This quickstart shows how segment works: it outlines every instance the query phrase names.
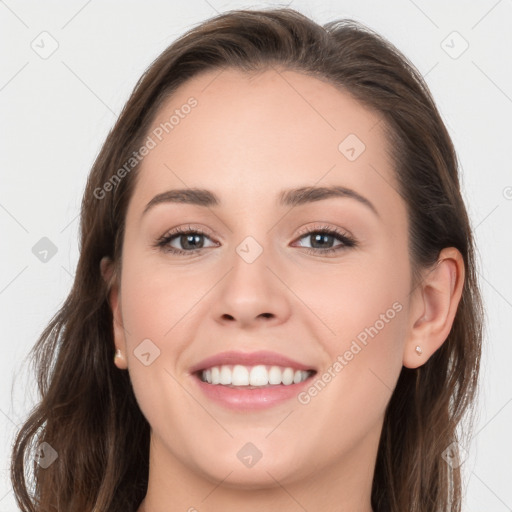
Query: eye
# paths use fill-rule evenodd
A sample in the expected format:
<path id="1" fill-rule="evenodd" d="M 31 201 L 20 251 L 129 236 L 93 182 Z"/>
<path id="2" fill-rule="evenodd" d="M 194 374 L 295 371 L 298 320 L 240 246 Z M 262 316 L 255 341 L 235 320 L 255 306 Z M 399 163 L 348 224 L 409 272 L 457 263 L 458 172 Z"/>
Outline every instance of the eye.
<path id="1" fill-rule="evenodd" d="M 348 234 L 341 231 L 336 228 L 330 228 L 327 226 L 311 228 L 302 231 L 299 240 L 305 239 L 310 241 L 311 247 L 300 245 L 307 253 L 319 255 L 331 254 L 357 246 L 356 240 Z M 205 238 L 211 240 L 210 235 L 199 228 L 192 228 L 189 224 L 188 228 L 180 227 L 172 230 L 156 240 L 153 246 L 161 249 L 162 251 L 179 255 L 185 255 L 198 252 L 205 248 L 204 241 Z M 216 247 L 219 243 L 213 242 L 209 247 Z M 340 242 L 338 245 L 332 246 L 336 239 Z M 181 246 L 176 248 L 175 244 Z"/>
<path id="2" fill-rule="evenodd" d="M 357 243 L 355 239 L 346 233 L 340 231 L 336 228 L 330 228 L 326 226 L 319 228 L 312 228 L 302 232 L 299 240 L 305 239 L 310 241 L 311 247 L 300 246 L 307 249 L 307 253 L 324 255 L 335 253 L 348 248 L 357 246 Z M 332 245 L 337 238 L 341 243 L 333 247 Z"/>
<path id="3" fill-rule="evenodd" d="M 169 252 L 175 254 L 187 254 L 194 253 L 204 248 L 204 237 L 209 238 L 209 236 L 199 228 L 192 228 L 190 226 L 187 228 L 180 227 L 175 229 L 156 240 L 154 246 L 160 248 L 165 252 Z M 176 244 L 181 245 L 182 248 L 176 248 L 171 244 Z M 217 244 L 213 242 L 212 246 L 216 246 Z"/>

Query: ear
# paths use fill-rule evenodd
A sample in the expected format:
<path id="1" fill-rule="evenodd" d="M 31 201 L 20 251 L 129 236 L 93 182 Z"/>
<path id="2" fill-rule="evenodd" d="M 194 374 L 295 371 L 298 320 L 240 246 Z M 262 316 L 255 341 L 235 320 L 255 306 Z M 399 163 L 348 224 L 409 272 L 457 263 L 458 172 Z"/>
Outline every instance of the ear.
<path id="1" fill-rule="evenodd" d="M 408 368 L 416 368 L 424 364 L 431 356 L 444 342 L 450 333 L 462 293 L 465 275 L 464 261 L 460 252 L 456 248 L 450 247 L 441 250 L 436 267 L 427 270 L 412 299 L 411 316 L 407 340 L 404 348 L 403 365 Z M 416 351 L 417 345 L 422 349 L 420 355 Z"/>
<path id="2" fill-rule="evenodd" d="M 126 342 L 121 311 L 121 303 L 119 293 L 119 281 L 113 261 L 109 257 L 105 256 L 100 260 L 100 270 L 103 278 L 107 284 L 109 304 L 112 310 L 113 320 L 114 343 L 116 350 L 116 356 L 113 361 L 119 369 L 127 369 L 126 346 Z"/>

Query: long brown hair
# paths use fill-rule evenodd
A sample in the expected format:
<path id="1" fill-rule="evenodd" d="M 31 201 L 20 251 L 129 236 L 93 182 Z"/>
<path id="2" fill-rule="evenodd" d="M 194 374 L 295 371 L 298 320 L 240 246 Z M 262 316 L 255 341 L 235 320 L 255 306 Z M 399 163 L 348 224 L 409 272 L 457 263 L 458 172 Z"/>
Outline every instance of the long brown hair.
<path id="1" fill-rule="evenodd" d="M 23 511 L 125 512 L 136 509 L 147 491 L 150 429 L 136 402 L 127 371 L 119 371 L 112 362 L 114 354 L 112 314 L 108 301 L 109 283 L 105 283 L 100 272 L 100 258 L 110 256 L 116 264 L 120 263 L 127 205 L 133 192 L 138 165 L 106 193 L 97 193 L 141 145 L 160 106 L 183 82 L 203 71 L 234 68 L 249 72 L 265 70 L 274 65 L 308 74 L 335 85 L 383 117 L 392 148 L 399 190 L 408 207 L 410 260 L 414 275 L 436 263 L 441 248 L 456 247 L 463 256 L 466 274 L 462 296 L 450 334 L 426 364 L 416 369 L 403 368 L 386 412 L 375 468 L 371 499 L 375 512 L 461 511 L 461 471 L 457 462 L 458 430 L 475 402 L 480 361 L 483 313 L 477 278 L 473 236 L 459 185 L 457 157 L 449 135 L 427 87 L 419 72 L 393 45 L 367 27 L 352 20 L 337 20 L 321 26 L 293 9 L 232 10 L 200 24 L 169 46 L 141 77 L 91 169 L 82 203 L 80 230 L 80 255 L 73 285 L 68 298 L 41 335 L 32 352 L 41 399 L 20 430 L 13 446 L 11 476 L 17 501 Z M 36 462 L 34 451 L 45 441 L 59 454 L 57 460 L 46 469 Z"/>

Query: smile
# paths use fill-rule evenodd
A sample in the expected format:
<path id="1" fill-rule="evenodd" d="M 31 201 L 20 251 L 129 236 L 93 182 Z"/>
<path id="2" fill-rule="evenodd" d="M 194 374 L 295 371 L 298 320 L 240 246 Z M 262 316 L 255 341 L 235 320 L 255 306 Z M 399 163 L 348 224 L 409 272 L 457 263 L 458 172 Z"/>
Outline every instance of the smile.
<path id="1" fill-rule="evenodd" d="M 315 373 L 314 370 L 301 370 L 290 367 L 285 367 L 273 365 L 264 365 L 262 364 L 251 366 L 236 364 L 234 365 L 228 365 L 214 366 L 203 370 L 199 372 L 199 376 L 202 381 L 210 384 L 235 387 L 242 386 L 248 389 L 280 385 L 289 386 L 293 384 L 298 384 L 306 380 Z"/>

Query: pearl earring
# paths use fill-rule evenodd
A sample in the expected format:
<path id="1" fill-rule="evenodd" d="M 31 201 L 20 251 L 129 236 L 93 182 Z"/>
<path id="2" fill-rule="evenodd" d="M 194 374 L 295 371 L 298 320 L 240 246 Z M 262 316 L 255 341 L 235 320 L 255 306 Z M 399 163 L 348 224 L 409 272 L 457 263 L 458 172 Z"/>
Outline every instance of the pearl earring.
<path id="1" fill-rule="evenodd" d="M 421 355 L 423 351 L 422 350 L 420 346 L 419 345 L 415 347 L 415 350 L 418 355 Z"/>
<path id="2" fill-rule="evenodd" d="M 115 353 L 114 362 L 117 358 L 121 358 L 122 357 L 122 353 L 120 349 L 117 349 Z"/>

